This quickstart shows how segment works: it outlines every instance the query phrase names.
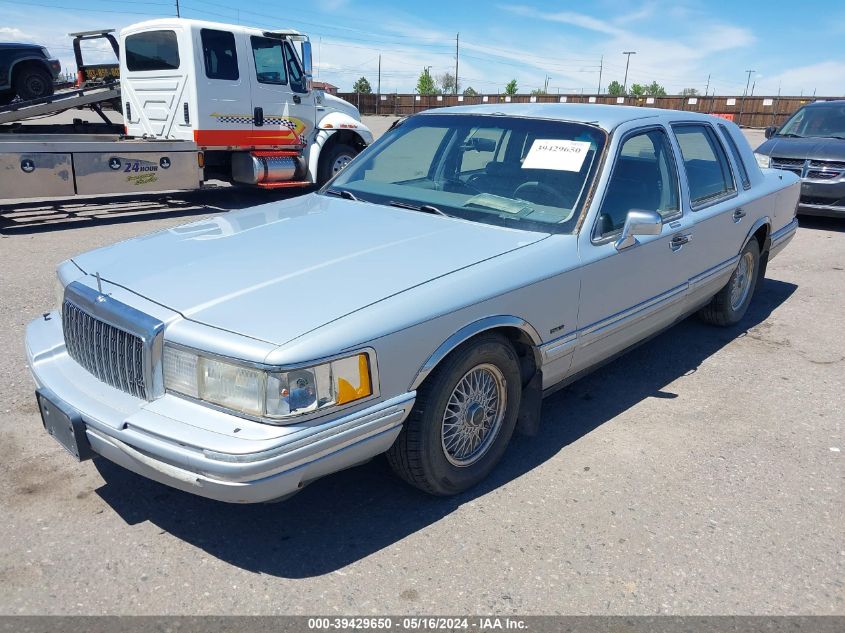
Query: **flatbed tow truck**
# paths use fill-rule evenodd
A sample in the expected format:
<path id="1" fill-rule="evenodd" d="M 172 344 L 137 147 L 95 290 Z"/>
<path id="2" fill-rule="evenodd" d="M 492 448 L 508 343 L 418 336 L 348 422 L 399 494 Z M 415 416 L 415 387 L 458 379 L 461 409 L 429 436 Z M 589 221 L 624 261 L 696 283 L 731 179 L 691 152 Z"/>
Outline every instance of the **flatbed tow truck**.
<path id="1" fill-rule="evenodd" d="M 265 30 L 198 20 L 167 18 L 134 24 L 120 31 L 119 40 L 105 30 L 74 34 L 74 50 L 84 38 L 109 37 L 119 58 L 119 81 L 110 70 L 84 75 L 79 53 L 80 77 L 77 90 L 57 94 L 41 103 L 27 102 L 0 109 L 0 199 L 63 197 L 198 189 L 210 179 L 266 189 L 306 187 L 325 182 L 374 139 L 353 104 L 311 88 L 311 46 L 307 36 L 292 30 Z M 30 124 L 30 119 L 81 106 L 92 107 L 103 119 L 102 123 L 61 125 Z M 120 100 L 124 126 L 112 123 L 100 107 L 103 102 Z"/>

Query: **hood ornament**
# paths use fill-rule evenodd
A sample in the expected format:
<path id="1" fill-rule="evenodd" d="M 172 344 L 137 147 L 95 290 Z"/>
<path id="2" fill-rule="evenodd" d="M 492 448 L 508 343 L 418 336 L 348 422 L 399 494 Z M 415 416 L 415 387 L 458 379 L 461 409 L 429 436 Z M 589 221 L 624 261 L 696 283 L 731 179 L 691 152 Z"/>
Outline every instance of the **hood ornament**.
<path id="1" fill-rule="evenodd" d="M 97 283 L 97 287 L 99 295 L 97 296 L 96 301 L 101 303 L 106 301 L 105 295 L 103 294 L 101 278 L 99 272 L 95 272 L 95 275 Z"/>

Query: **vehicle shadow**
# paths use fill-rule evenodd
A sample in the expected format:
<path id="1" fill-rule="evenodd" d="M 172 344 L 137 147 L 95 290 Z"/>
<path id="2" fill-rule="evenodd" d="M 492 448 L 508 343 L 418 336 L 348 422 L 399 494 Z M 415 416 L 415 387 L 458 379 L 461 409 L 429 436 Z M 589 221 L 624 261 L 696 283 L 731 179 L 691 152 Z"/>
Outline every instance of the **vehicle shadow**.
<path id="1" fill-rule="evenodd" d="M 702 362 L 761 322 L 790 297 L 797 285 L 766 279 L 741 325 L 724 329 L 712 327 L 691 318 L 547 399 L 544 403 L 540 436 L 533 438 L 515 436 L 502 462 L 487 480 L 468 492 L 452 498 L 434 498 L 412 489 L 393 476 L 382 456 L 361 466 L 323 478 L 286 501 L 268 505 L 236 506 L 215 502 L 177 491 L 143 478 L 99 458 L 95 463 L 106 483 L 95 492 L 130 525 L 146 521 L 228 563 L 247 570 L 287 578 L 306 578 L 330 573 L 389 546 L 450 514 L 462 505 L 512 481 L 565 450 L 573 442 L 648 397 L 677 397 L 663 390 L 677 378 L 695 372 Z M 608 383 L 615 385 L 611 397 L 602 396 Z"/>
<path id="2" fill-rule="evenodd" d="M 0 200 L 0 235 L 32 234 L 71 229 L 172 218 L 185 218 L 189 220 L 193 217 L 240 209 L 290 198 L 310 190 L 289 190 L 283 189 L 268 191 L 234 187 L 221 187 L 184 192 L 156 193 L 152 194 L 58 199 L 46 201 L 31 201 L 11 202 Z"/>
<path id="3" fill-rule="evenodd" d="M 798 219 L 800 228 L 803 229 L 820 230 L 838 232 L 845 232 L 845 218 L 836 218 L 820 216 L 812 216 L 800 215 Z"/>

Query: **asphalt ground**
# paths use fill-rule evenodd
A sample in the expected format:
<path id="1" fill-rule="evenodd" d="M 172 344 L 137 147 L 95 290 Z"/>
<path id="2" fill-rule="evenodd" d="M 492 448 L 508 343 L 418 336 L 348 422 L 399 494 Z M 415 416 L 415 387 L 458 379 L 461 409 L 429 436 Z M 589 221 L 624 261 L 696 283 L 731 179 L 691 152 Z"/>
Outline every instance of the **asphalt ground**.
<path id="1" fill-rule="evenodd" d="M 223 211 L 266 201 L 266 195 L 222 188 L 188 194 L 15 205 L 0 210 L 0 521 L 0 614 L 761 614 L 845 614 L 845 532 L 843 446 L 845 366 L 845 222 L 807 218 L 784 253 L 773 261 L 743 323 L 721 330 L 692 318 L 544 401 L 540 437 L 517 437 L 490 479 L 468 493 L 449 499 L 428 497 L 396 480 L 382 458 L 320 480 L 283 504 L 235 507 L 194 497 L 141 478 L 103 460 L 76 463 L 43 432 L 22 350 L 25 324 L 52 306 L 54 270 L 58 262 L 86 250 Z"/>

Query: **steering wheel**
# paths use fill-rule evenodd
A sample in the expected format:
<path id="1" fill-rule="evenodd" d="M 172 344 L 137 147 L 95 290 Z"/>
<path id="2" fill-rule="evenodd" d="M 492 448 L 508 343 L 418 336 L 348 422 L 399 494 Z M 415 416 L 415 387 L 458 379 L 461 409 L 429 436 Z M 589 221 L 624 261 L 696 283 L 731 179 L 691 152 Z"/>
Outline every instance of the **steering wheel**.
<path id="1" fill-rule="evenodd" d="M 566 200 L 562 194 L 550 186 L 539 182 L 534 181 L 524 183 L 517 187 L 513 195 L 516 198 L 520 198 L 538 204 L 544 204 L 550 206 L 566 206 Z"/>

